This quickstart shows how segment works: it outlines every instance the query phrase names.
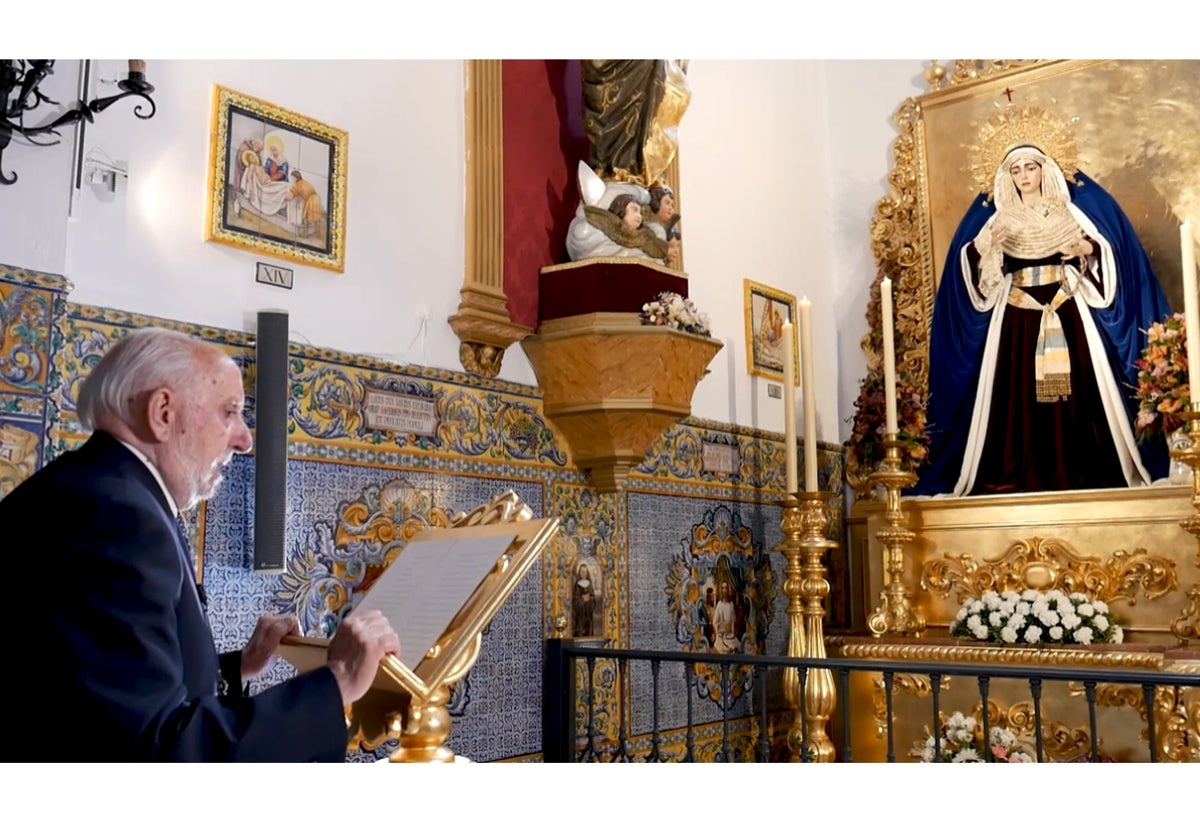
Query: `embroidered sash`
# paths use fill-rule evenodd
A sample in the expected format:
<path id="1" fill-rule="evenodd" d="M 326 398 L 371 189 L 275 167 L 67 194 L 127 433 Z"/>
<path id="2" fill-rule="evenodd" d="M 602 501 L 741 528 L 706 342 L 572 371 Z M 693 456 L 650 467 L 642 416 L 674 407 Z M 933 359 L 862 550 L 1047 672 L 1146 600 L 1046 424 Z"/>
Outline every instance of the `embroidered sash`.
<path id="1" fill-rule="evenodd" d="M 1061 285 L 1066 276 L 1063 266 L 1050 264 L 1023 268 L 1013 273 L 1008 305 L 1031 310 L 1042 310 L 1035 355 L 1036 401 L 1051 403 L 1070 396 L 1070 360 L 1065 338 L 1057 311 L 1060 306 L 1071 297 Z M 1022 289 L 1049 285 L 1059 283 L 1060 287 L 1049 304 L 1044 306 Z"/>

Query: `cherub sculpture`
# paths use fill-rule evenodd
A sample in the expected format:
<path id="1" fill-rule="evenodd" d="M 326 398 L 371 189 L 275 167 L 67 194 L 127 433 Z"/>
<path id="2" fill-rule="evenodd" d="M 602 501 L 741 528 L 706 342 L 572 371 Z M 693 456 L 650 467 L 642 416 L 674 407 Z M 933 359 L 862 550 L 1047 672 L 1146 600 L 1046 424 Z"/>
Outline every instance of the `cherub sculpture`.
<path id="1" fill-rule="evenodd" d="M 671 60 L 605 60 L 582 61 L 584 122 L 590 145 L 589 160 L 579 162 L 578 175 L 581 200 L 568 230 L 566 245 L 571 261 L 600 257 L 636 257 L 661 264 L 680 263 L 669 255 L 668 242 L 679 239 L 675 195 L 661 180 L 677 149 L 677 127 L 691 97 L 686 75 L 686 62 Z"/>
<path id="2" fill-rule="evenodd" d="M 665 235 L 661 236 L 644 220 L 649 215 L 650 191 L 635 183 L 605 182 L 581 161 L 578 168 L 581 200 L 568 231 L 566 243 L 569 257 L 574 261 L 595 257 L 636 257 L 666 263 L 668 244 Z"/>

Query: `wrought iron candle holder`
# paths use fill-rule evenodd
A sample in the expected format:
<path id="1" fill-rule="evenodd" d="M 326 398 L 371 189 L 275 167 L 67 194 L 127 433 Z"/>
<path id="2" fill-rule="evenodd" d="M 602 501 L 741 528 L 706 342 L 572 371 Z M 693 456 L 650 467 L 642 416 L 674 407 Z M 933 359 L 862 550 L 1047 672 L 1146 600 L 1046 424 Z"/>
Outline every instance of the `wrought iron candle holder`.
<path id="1" fill-rule="evenodd" d="M 32 115 L 44 105 L 59 105 L 41 91 L 41 85 L 54 71 L 55 59 L 1 59 L 0 64 L 0 184 L 11 185 L 17 181 L 17 174 L 5 175 L 2 165 L 3 153 L 15 135 L 34 145 L 53 145 L 61 141 L 60 129 L 80 121 L 93 122 L 96 115 L 122 99 L 136 97 L 148 105 L 148 110 L 141 101 L 134 107 L 134 115 L 140 119 L 150 119 L 156 113 L 156 106 L 150 95 L 155 91 L 154 86 L 145 80 L 145 60 L 130 60 L 128 77 L 116 83 L 122 93 L 80 102 L 73 108 L 45 123 L 34 125 Z"/>
<path id="2" fill-rule="evenodd" d="M 1192 402 L 1190 411 L 1181 413 L 1191 444 L 1185 448 L 1173 449 L 1170 453 L 1172 458 L 1186 464 L 1192 468 L 1192 505 L 1197 511 L 1180 522 L 1180 526 L 1197 538 L 1197 553 L 1194 560 L 1200 567 L 1200 402 Z M 1195 584 L 1188 593 L 1189 605 L 1170 625 L 1173 634 L 1186 646 L 1190 640 L 1200 638 L 1200 584 Z"/>
<path id="3" fill-rule="evenodd" d="M 826 538 L 829 519 L 826 507 L 832 495 L 828 492 L 814 491 L 788 495 L 784 500 L 781 527 L 785 540 L 777 547 L 787 559 L 783 590 L 788 599 L 787 611 L 789 627 L 787 656 L 815 659 L 826 659 L 823 633 L 824 601 L 830 590 L 822 560 L 824 553 L 838 544 Z M 786 668 L 783 677 L 784 697 L 795 712 L 787 740 L 794 759 L 830 763 L 834 758 L 834 747 L 826 730 L 836 702 L 836 690 L 831 671 L 827 669 L 809 669 L 802 690 L 798 668 Z"/>
<path id="4" fill-rule="evenodd" d="M 869 477 L 873 485 L 882 485 L 886 491 L 885 517 L 888 524 L 875 535 L 883 547 L 884 586 L 880 596 L 880 604 L 867 620 L 868 629 L 877 637 L 887 634 L 920 636 L 926 626 L 925 618 L 911 600 L 905 584 L 905 563 L 904 548 L 916 535 L 902 524 L 901 490 L 916 482 L 916 473 L 902 469 L 899 442 L 895 434 L 884 437 L 885 455 L 878 470 Z"/>

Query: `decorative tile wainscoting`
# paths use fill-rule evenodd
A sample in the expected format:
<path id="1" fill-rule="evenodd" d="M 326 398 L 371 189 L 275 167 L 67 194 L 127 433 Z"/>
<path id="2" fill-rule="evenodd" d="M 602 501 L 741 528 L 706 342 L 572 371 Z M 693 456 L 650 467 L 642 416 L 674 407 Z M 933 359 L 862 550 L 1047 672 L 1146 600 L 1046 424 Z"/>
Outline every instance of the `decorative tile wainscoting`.
<path id="1" fill-rule="evenodd" d="M 782 436 L 692 419 L 668 428 L 618 493 L 598 494 L 572 463 L 566 446 L 543 416 L 539 389 L 447 370 L 409 366 L 294 344 L 289 347 L 290 384 L 285 569 L 273 575 L 253 572 L 254 455 L 234 457 L 217 497 L 191 513 L 217 648 L 234 649 L 246 641 L 260 613 L 295 611 L 308 634 L 325 635 L 354 603 L 359 590 L 398 555 L 413 532 L 439 526 L 511 487 L 537 516 L 560 516 L 563 525 L 538 562 L 486 630 L 479 660 L 452 694 L 450 750 L 478 761 L 540 758 L 541 644 L 557 625 L 572 629 L 572 588 L 580 562 L 596 570 L 598 598 L 592 631 L 623 647 L 693 649 L 707 636 L 700 610 L 707 588 L 727 579 L 742 603 L 735 641 L 746 648 L 781 654 L 786 643 L 786 601 L 782 589 L 784 559 L 774 548 L 781 540 L 779 498 L 785 481 Z M 134 328 L 151 325 L 170 327 L 220 345 L 241 366 L 246 387 L 248 421 L 254 429 L 255 336 L 67 302 L 70 285 L 64 278 L 0 266 L 0 446 L 0 496 L 48 459 L 83 442 L 73 403 L 79 383 L 111 344 Z M 367 389 L 432 399 L 437 429 L 427 436 L 368 429 L 363 407 Z M 821 446 L 821 484 L 836 491 L 830 534 L 842 544 L 842 448 Z M 828 626 L 845 628 L 850 616 L 844 549 L 830 559 L 833 588 Z M 649 680 L 631 674 L 633 736 L 649 730 Z M 695 701 L 698 721 L 718 721 L 724 701 L 711 681 L 701 681 Z M 706 442 L 732 447 L 732 472 L 705 472 L 702 455 Z M 611 717 L 601 728 L 615 735 L 617 709 L 626 697 L 609 675 L 596 690 L 608 692 Z M 753 688 L 739 682 L 730 691 L 731 712 L 745 716 Z M 292 667 L 281 661 L 256 682 L 255 690 L 289 676 Z M 681 695 L 664 706 L 663 728 L 680 726 Z M 359 749 L 350 758 L 367 761 L 390 750 L 386 744 L 373 753 Z"/>

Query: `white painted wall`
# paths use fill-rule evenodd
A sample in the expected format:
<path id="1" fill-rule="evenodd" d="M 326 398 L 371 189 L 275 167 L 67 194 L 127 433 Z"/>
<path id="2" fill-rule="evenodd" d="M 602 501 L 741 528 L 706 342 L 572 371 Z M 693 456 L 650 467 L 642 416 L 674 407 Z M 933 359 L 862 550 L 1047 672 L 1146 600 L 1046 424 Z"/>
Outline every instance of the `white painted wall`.
<path id="1" fill-rule="evenodd" d="M 2 164 L 21 181 L 0 189 L 0 262 L 67 275 L 76 286 L 71 300 L 252 332 L 260 308 L 287 308 L 295 341 L 413 363 L 459 370 L 458 341 L 445 320 L 456 309 L 464 262 L 464 153 L 463 66 L 461 61 L 162 61 L 149 62 L 159 112 L 151 121 L 137 121 L 128 102 L 100 115 L 87 132 L 85 148 L 128 163 L 130 176 L 114 198 L 84 186 L 76 220 L 67 219 L 71 142 L 46 150 L 11 145 Z M 747 277 L 813 301 L 819 437 L 842 441 L 865 362 L 858 348 L 868 285 L 873 275 L 867 227 L 874 205 L 884 193 L 895 129 L 889 118 L 905 96 L 920 92 L 921 61 L 692 61 L 688 67 L 694 98 L 681 126 L 681 209 L 691 293 L 725 345 L 696 391 L 692 413 L 701 418 L 782 432 L 783 401 L 766 397 L 766 382 L 747 375 L 742 280 Z M 346 271 L 342 274 L 294 264 L 295 288 L 289 292 L 253 282 L 256 261 L 280 261 L 203 240 L 212 84 L 218 83 L 345 129 L 350 136 Z M 537 381 L 518 346 L 507 353 L 501 377 L 530 385 Z M 74 101 L 77 61 L 61 60 L 53 87 L 64 103 Z M 98 77 L 123 77 L 124 61 L 98 61 Z M 100 84 L 98 94 L 113 93 L 113 85 Z"/>
<path id="2" fill-rule="evenodd" d="M 125 102 L 100 115 L 87 132 L 85 147 L 129 163 L 130 178 L 115 198 L 103 202 L 91 188 L 84 188 L 78 221 L 68 222 L 58 205 L 47 201 L 20 212 L 45 217 L 27 220 L 38 242 L 32 247 L 3 231 L 0 261 L 65 273 L 76 286 L 71 300 L 253 332 L 257 310 L 276 307 L 289 310 L 293 339 L 350 352 L 386 356 L 422 364 L 457 367 L 458 342 L 446 323 L 462 283 L 464 243 L 463 78 L 461 61 L 151 61 L 146 74 L 156 87 L 157 116 L 147 121 L 136 120 Z M 216 83 L 254 95 L 349 132 L 346 270 L 343 274 L 286 262 L 203 240 L 212 84 Z M 255 264 L 259 259 L 295 268 L 295 288 L 289 291 L 254 283 Z M 64 160 L 44 158 L 22 170 L 22 181 L 59 181 Z M 103 61 L 100 75 L 123 76 L 122 62 Z M 54 245 L 65 227 L 66 256 L 56 262 Z M 430 327 L 424 337 L 417 335 L 421 312 L 428 312 Z M 9 194 L 0 194 L 7 212 Z"/>
<path id="3" fill-rule="evenodd" d="M 836 345 L 838 362 L 837 393 L 839 441 L 845 441 L 851 432 L 854 403 L 859 393 L 860 382 L 866 373 L 866 359 L 859 345 L 867 330 L 866 309 L 870 288 L 877 266 L 871 252 L 869 226 L 876 204 L 892 190 L 886 179 L 892 167 L 892 147 L 898 132 L 892 117 L 906 98 L 928 91 L 928 86 L 922 78 L 923 62 L 908 60 L 842 60 L 826 62 L 829 107 L 826 121 L 831 138 L 830 193 L 830 250 L 833 261 L 832 311 L 837 327 Z"/>
<path id="4" fill-rule="evenodd" d="M 14 136 L 0 157 L 0 168 L 6 178 L 16 177 L 16 183 L 9 185 L 0 184 L 0 262 L 52 273 L 62 273 L 66 258 L 66 222 L 69 209 L 69 193 L 74 130 L 68 128 L 60 132 L 62 140 L 56 146 L 35 146 L 23 138 Z M 24 121 L 26 125 L 40 126 L 51 122 L 50 117 L 68 109 L 78 99 L 79 61 L 60 60 L 51 75 L 44 80 L 42 90 L 46 96 L 62 104 L 61 109 L 46 105 L 36 113 L 38 117 Z M 56 139 L 51 135 L 39 135 L 36 143 L 46 143 Z"/>
<path id="5" fill-rule="evenodd" d="M 693 397 L 693 412 L 696 416 L 782 432 L 783 400 L 767 397 L 768 380 L 748 375 L 744 306 L 744 278 L 812 300 L 815 341 L 818 348 L 832 344 L 829 237 L 829 140 L 823 118 L 826 108 L 824 61 L 705 61 L 695 60 L 688 65 L 693 98 L 680 130 L 681 180 L 680 208 L 691 297 L 709 314 L 714 335 L 726 343 Z M 836 438 L 836 397 L 837 365 L 833 353 L 826 353 L 816 372 L 817 428 Z"/>

